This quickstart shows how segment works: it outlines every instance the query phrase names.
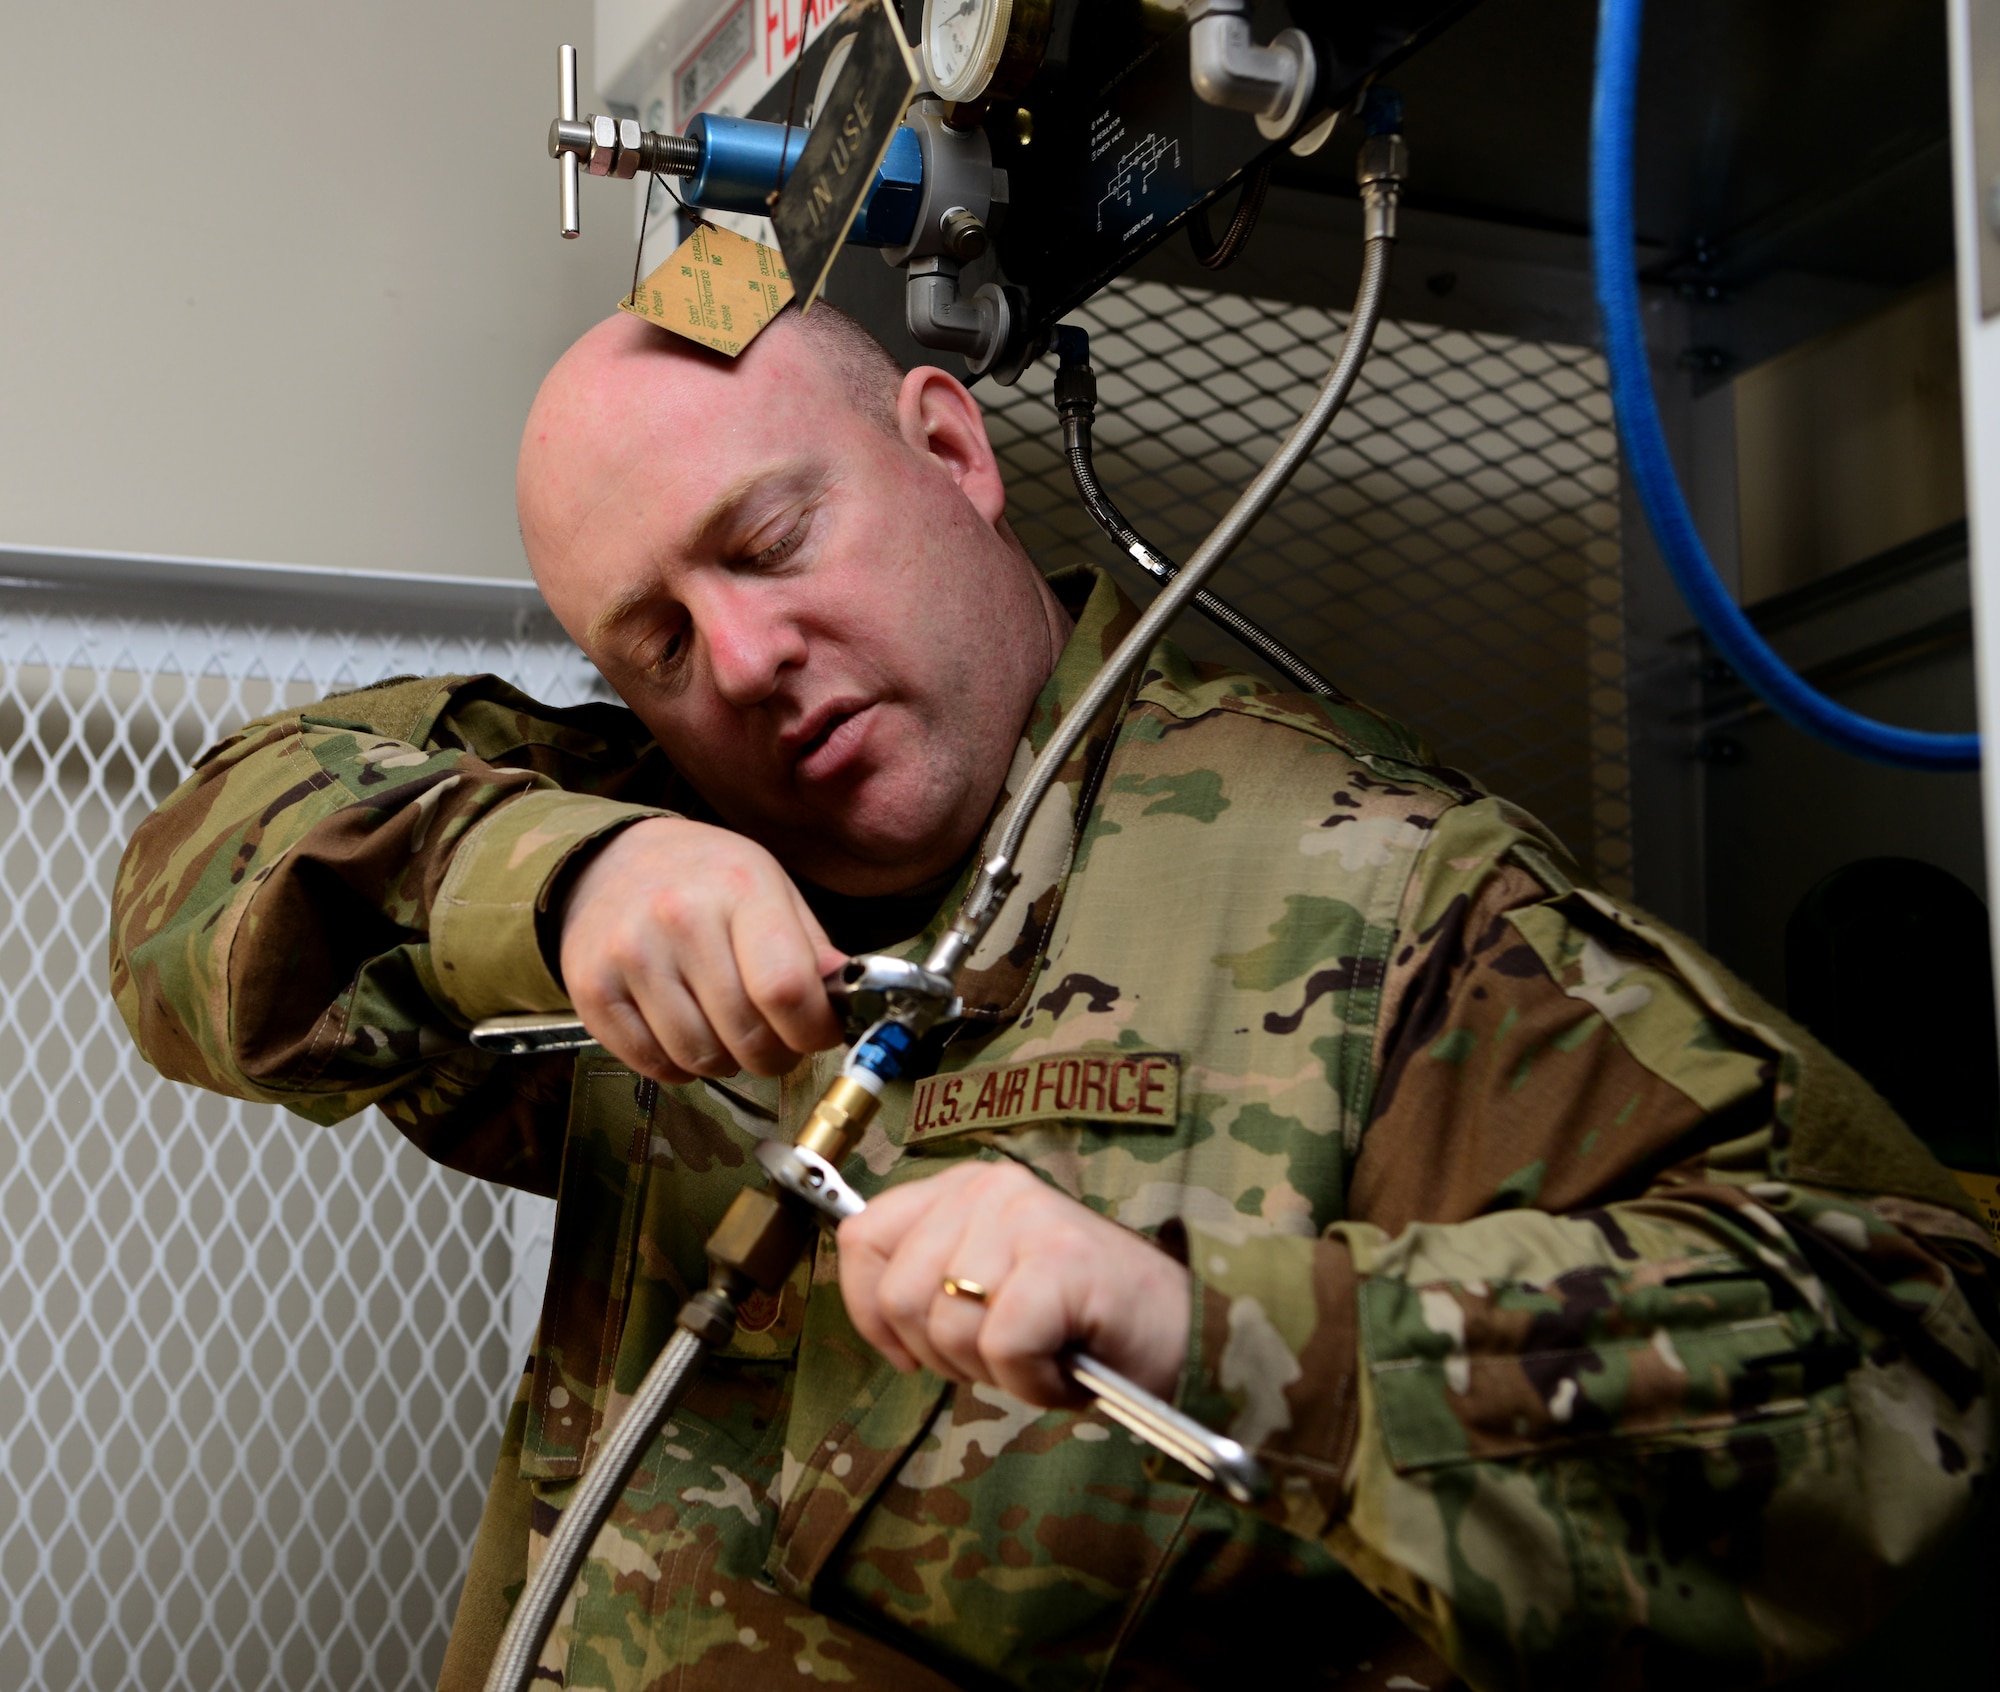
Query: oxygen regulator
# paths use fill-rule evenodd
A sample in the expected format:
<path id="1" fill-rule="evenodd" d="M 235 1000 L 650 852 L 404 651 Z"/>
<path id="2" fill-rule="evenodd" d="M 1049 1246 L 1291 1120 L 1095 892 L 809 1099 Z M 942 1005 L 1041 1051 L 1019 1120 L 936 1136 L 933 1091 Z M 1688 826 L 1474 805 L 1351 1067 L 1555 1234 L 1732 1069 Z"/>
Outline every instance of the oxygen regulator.
<path id="1" fill-rule="evenodd" d="M 1218 198 L 1236 192 L 1248 213 L 1273 160 L 1321 148 L 1381 74 L 1464 9 L 1465 0 L 1078 0 L 900 0 L 857 0 L 831 29 L 815 85 L 793 124 L 701 114 L 679 135 L 648 132 L 632 119 L 578 115 L 576 53 L 562 48 L 558 115 L 548 145 L 560 165 L 562 234 L 578 234 L 581 177 L 671 176 L 689 207 L 774 217 L 796 289 L 809 302 L 837 243 L 873 247 L 905 274 L 908 332 L 923 347 L 963 355 L 971 374 L 1009 383 L 1049 347 L 1055 323 Z M 825 252 L 798 253 L 786 211 L 826 232 Z M 991 251 L 1000 277 L 963 292 L 964 267 Z"/>

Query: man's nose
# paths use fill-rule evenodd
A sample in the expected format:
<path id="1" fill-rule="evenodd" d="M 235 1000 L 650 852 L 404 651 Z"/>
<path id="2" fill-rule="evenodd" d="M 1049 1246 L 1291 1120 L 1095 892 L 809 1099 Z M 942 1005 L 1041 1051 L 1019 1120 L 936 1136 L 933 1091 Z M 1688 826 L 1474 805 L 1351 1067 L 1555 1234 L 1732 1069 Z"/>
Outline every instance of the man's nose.
<path id="1" fill-rule="evenodd" d="M 758 704 L 775 692 L 785 671 L 803 664 L 807 648 L 802 633 L 776 597 L 733 585 L 714 593 L 700 620 L 712 683 L 719 697 L 733 706 Z"/>

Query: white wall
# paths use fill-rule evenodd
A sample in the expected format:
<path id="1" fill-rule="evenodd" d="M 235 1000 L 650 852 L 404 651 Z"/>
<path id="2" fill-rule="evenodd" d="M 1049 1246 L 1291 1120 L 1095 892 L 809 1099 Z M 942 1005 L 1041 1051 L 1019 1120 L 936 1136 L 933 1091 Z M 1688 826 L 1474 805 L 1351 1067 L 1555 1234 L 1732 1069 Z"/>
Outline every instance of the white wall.
<path id="1" fill-rule="evenodd" d="M 581 241 L 556 236 L 556 170 L 544 152 L 560 41 L 583 47 L 585 102 L 594 87 L 588 0 L 7 0 L 0 7 L 0 100 L 11 142 L 0 154 L 0 542 L 244 558 L 343 567 L 524 575 L 510 486 L 518 432 L 540 376 L 569 340 L 614 306 L 630 275 L 632 215 L 627 187 L 586 182 Z"/>

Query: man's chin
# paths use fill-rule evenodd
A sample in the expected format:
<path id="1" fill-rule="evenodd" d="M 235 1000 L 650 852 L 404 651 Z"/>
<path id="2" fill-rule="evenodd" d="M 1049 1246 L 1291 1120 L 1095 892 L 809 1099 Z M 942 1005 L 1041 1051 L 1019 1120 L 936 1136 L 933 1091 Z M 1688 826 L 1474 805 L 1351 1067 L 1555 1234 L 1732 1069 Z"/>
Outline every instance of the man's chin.
<path id="1" fill-rule="evenodd" d="M 764 842 L 792 874 L 834 893 L 857 898 L 909 893 L 933 883 L 956 866 L 972 843 L 961 828 L 932 826 L 898 826 L 876 814 L 865 827 L 837 817 L 822 824 L 787 830 L 784 839 Z"/>

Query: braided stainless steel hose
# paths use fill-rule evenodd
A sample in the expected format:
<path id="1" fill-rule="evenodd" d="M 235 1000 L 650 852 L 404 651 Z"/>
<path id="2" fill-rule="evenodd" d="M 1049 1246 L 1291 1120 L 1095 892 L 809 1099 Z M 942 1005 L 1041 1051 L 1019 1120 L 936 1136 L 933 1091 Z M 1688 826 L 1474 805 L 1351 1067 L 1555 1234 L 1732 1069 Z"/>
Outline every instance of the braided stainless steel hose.
<path id="1" fill-rule="evenodd" d="M 485 1692 L 525 1692 L 556 1617 L 599 1530 L 655 1432 L 690 1385 L 708 1347 L 702 1338 L 679 1326 L 652 1365 L 622 1417 L 604 1441 L 561 1514 L 543 1558 L 511 1614 L 485 1681 Z"/>
<path id="2" fill-rule="evenodd" d="M 1169 584 L 1158 595 L 1055 730 L 1004 817 L 993 848 L 969 890 L 956 920 L 931 950 L 925 967 L 952 980 L 987 930 L 1019 875 L 1013 865 L 1033 815 L 1097 715 L 1170 625 L 1273 502 L 1344 405 L 1370 349 L 1381 316 L 1394 234 L 1395 191 L 1400 187 L 1400 170 L 1377 180 L 1384 186 L 1373 196 L 1368 179 L 1363 184 L 1368 226 L 1360 285 L 1342 347 L 1317 397 L 1276 453 Z"/>
<path id="3" fill-rule="evenodd" d="M 1063 430 L 1066 459 L 1085 508 L 1107 535 L 1153 577 L 1163 583 L 1172 581 L 1182 567 L 1140 536 L 1102 487 L 1095 474 L 1091 438 L 1095 382 L 1087 364 L 1066 364 L 1058 375 L 1057 402 Z M 1195 595 L 1194 608 L 1264 658 L 1284 677 L 1307 693 L 1330 698 L 1345 698 L 1344 692 L 1318 673 L 1253 619 L 1205 588 Z M 1088 395 L 1078 377 L 1090 377 Z"/>

